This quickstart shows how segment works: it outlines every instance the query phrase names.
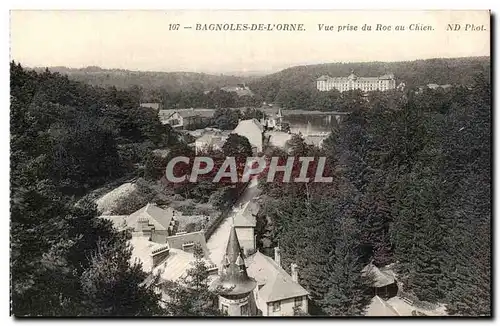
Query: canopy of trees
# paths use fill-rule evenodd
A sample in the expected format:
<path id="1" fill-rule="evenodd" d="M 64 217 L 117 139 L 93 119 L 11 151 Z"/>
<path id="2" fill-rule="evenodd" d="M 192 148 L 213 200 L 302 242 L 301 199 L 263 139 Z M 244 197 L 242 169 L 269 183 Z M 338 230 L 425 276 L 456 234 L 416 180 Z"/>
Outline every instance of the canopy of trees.
<path id="1" fill-rule="evenodd" d="M 114 230 L 109 222 L 99 219 L 94 202 L 83 196 L 88 190 L 125 175 L 141 155 L 130 155 L 130 149 L 136 150 L 165 145 L 172 141 L 171 135 L 160 123 L 154 113 L 137 109 L 138 103 L 130 94 L 113 88 L 103 89 L 90 87 L 49 72 L 38 73 L 24 70 L 19 64 L 11 63 L 11 240 L 12 312 L 17 316 L 126 316 L 163 314 L 159 294 L 143 284 L 147 276 L 139 265 L 130 263 L 131 251 L 128 245 L 128 235 Z"/>
<path id="2" fill-rule="evenodd" d="M 428 90 L 417 94 L 372 94 L 368 101 L 359 102 L 324 144 L 323 155 L 327 156 L 334 178 L 333 184 L 262 184 L 267 199 L 258 223 L 258 236 L 262 247 L 264 239 L 282 247 L 282 260 L 285 267 L 296 261 L 300 267 L 301 282 L 312 293 L 312 314 L 345 315 L 362 315 L 367 302 L 366 283 L 360 276 L 361 269 L 371 261 L 378 266 L 394 263 L 405 292 L 431 303 L 445 303 L 449 315 L 491 315 L 491 165 L 491 117 L 490 84 L 486 75 L 474 75 L 470 87 L 458 87 L 448 92 Z M 314 156 L 311 148 L 302 143 L 300 137 L 295 137 L 289 144 L 294 155 Z"/>

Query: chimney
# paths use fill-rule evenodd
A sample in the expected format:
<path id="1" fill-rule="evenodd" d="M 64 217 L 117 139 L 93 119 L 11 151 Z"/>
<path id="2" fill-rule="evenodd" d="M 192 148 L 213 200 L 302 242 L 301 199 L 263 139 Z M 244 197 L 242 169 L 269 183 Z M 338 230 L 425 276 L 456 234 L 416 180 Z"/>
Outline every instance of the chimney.
<path id="1" fill-rule="evenodd" d="M 143 217 L 139 217 L 137 221 L 136 231 L 141 232 L 146 232 L 151 231 L 151 226 L 149 225 L 149 221 L 148 219 Z"/>
<path id="2" fill-rule="evenodd" d="M 292 279 L 294 282 L 298 283 L 298 265 L 294 263 L 292 263 L 291 266 L 291 275 Z"/>
<path id="3" fill-rule="evenodd" d="M 152 265 L 152 269 L 153 268 L 157 266 L 163 261 L 166 259 L 169 254 L 169 247 L 170 246 L 166 245 L 151 252 Z"/>
<path id="4" fill-rule="evenodd" d="M 280 250 L 279 246 L 274 248 L 274 259 L 277 264 L 281 266 L 281 261 Z"/>

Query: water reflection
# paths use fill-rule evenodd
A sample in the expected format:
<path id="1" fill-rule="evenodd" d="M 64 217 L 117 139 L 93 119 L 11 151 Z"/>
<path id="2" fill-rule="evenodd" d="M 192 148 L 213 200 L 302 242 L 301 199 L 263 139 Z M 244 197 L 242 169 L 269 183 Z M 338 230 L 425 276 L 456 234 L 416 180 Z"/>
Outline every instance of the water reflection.
<path id="1" fill-rule="evenodd" d="M 299 132 L 305 135 L 310 134 L 318 133 L 331 132 L 332 128 L 337 127 L 337 120 L 332 116 L 325 116 L 303 115 L 290 115 L 284 117 L 283 121 L 290 124 L 290 131 L 293 133 L 297 133 Z"/>

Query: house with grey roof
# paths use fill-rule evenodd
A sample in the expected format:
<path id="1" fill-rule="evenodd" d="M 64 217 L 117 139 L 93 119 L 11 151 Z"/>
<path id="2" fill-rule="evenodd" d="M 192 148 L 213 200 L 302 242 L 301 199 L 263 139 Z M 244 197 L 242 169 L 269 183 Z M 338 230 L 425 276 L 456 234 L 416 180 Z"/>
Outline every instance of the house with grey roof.
<path id="1" fill-rule="evenodd" d="M 368 284 L 372 289 L 374 295 L 379 296 L 386 299 L 396 296 L 398 292 L 398 286 L 395 273 L 392 269 L 392 265 L 381 267 L 380 268 L 371 263 L 366 265 L 361 272 L 362 276 L 366 278 Z"/>
<path id="2" fill-rule="evenodd" d="M 275 258 L 268 257 L 258 251 L 250 256 L 246 256 L 240 243 L 236 228 L 232 226 L 224 257 L 220 263 L 219 278 L 214 281 L 211 287 L 221 289 L 219 299 L 219 308 L 231 316 L 257 315 L 268 316 L 293 316 L 296 310 L 300 310 L 304 313 L 308 313 L 308 298 L 309 292 L 300 285 L 298 273 L 299 268 L 296 263 L 291 265 L 292 276 L 288 274 L 281 266 L 280 249 L 275 247 Z"/>
<path id="3" fill-rule="evenodd" d="M 254 278 L 257 282 L 255 294 L 255 300 L 259 309 L 263 316 L 293 316 L 296 308 L 305 313 L 308 313 L 308 298 L 309 292 L 300 285 L 299 280 L 299 267 L 293 263 L 291 265 L 291 276 L 282 268 L 280 260 L 280 249 L 275 247 L 275 255 L 274 259 L 271 258 L 258 251 L 245 259 L 249 276 Z"/>
<path id="4" fill-rule="evenodd" d="M 263 146 L 263 138 L 264 128 L 261 124 L 257 119 L 250 119 L 246 120 L 241 120 L 233 131 L 232 133 L 235 134 L 246 137 L 249 141 L 255 154 L 262 152 Z"/>
<path id="5" fill-rule="evenodd" d="M 256 249 L 254 230 L 256 226 L 256 215 L 259 210 L 259 205 L 255 202 L 248 201 L 250 202 L 245 203 L 241 210 L 233 217 L 233 225 L 236 231 L 238 236 L 239 242 L 245 254 L 248 254 L 249 252 L 253 253 Z"/>
<path id="6" fill-rule="evenodd" d="M 159 207 L 155 204 L 149 202 L 148 204 L 130 215 L 124 220 L 128 228 L 131 229 L 133 236 L 145 236 L 154 242 L 163 243 L 162 239 L 165 237 L 173 234 L 176 223 L 176 219 L 181 215 L 181 213 L 169 207 L 165 209 Z"/>
<path id="7" fill-rule="evenodd" d="M 210 121 L 213 116 L 214 110 L 206 109 L 196 109 L 192 108 L 190 109 L 168 110 L 160 110 L 159 115 L 160 121 L 164 124 L 170 124 L 173 128 L 184 129 L 192 128 L 201 126 L 210 122 Z"/>

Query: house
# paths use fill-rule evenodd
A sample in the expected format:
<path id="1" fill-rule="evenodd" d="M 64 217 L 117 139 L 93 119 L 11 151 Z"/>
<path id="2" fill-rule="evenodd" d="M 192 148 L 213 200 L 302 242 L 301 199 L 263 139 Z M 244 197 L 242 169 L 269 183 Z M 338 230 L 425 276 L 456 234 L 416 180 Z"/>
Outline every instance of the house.
<path id="1" fill-rule="evenodd" d="M 391 265 L 379 268 L 372 263 L 365 266 L 361 272 L 363 277 L 367 278 L 369 282 L 375 296 L 379 296 L 386 299 L 396 296 L 398 292 L 398 287 L 395 272 L 392 270 Z"/>
<path id="2" fill-rule="evenodd" d="M 187 271 L 191 268 L 196 260 L 194 253 L 195 246 L 199 246 L 202 250 L 204 260 L 210 275 L 217 275 L 217 266 L 210 260 L 204 232 L 202 231 L 188 233 L 184 232 L 175 233 L 177 220 L 182 214 L 170 208 L 163 209 L 153 204 L 148 204 L 128 216 L 102 216 L 100 217 L 111 221 L 116 229 L 121 230 L 129 229 L 133 235 L 129 242 L 132 247 L 132 253 L 131 262 L 137 261 L 142 263 L 142 267 L 145 272 L 151 273 L 149 279 L 144 282 L 151 282 L 154 277 L 159 276 L 159 283 L 166 281 L 176 281 L 185 276 Z"/>
<path id="3" fill-rule="evenodd" d="M 236 230 L 237 235 L 242 249 L 245 254 L 252 253 L 256 250 L 256 246 L 255 239 L 254 230 L 256 226 L 256 215 L 259 210 L 259 206 L 257 203 L 249 201 L 250 202 L 245 203 L 243 208 L 233 217 L 233 225 Z"/>
<path id="4" fill-rule="evenodd" d="M 435 90 L 440 88 L 444 90 L 446 90 L 451 88 L 454 87 L 450 84 L 439 85 L 439 84 L 432 83 L 430 84 L 426 84 L 427 88 Z"/>
<path id="5" fill-rule="evenodd" d="M 280 107 L 276 110 L 272 110 L 272 113 L 267 113 L 265 118 L 262 118 L 260 122 L 265 128 L 266 129 L 270 129 L 277 130 L 281 131 L 283 128 L 283 115 Z"/>
<path id="6" fill-rule="evenodd" d="M 386 300 L 378 296 L 374 296 L 365 310 L 365 316 L 370 317 L 387 317 L 410 316 L 447 316 L 446 307 L 441 304 L 436 304 L 432 306 L 424 306 L 416 303 L 405 297 L 396 296 Z"/>
<path id="7" fill-rule="evenodd" d="M 314 146 L 320 148 L 322 147 L 324 140 L 329 136 L 327 135 L 315 134 L 311 134 L 309 135 L 304 135 L 304 142 L 308 145 Z"/>
<path id="8" fill-rule="evenodd" d="M 275 251 L 275 260 L 268 257 L 257 251 L 253 255 L 246 257 L 240 245 L 235 227 L 232 227 L 230 233 L 224 257 L 220 264 L 219 276 L 210 287 L 219 289 L 219 310 L 231 316 L 252 316 L 256 315 L 269 316 L 293 316 L 296 308 L 306 313 L 308 309 L 308 292 L 298 283 L 298 267 L 295 263 L 291 265 L 292 277 L 280 266 L 279 247 Z"/>
<path id="9" fill-rule="evenodd" d="M 164 243 L 164 238 L 174 233 L 174 229 L 176 224 L 176 220 L 181 214 L 181 213 L 169 207 L 165 209 L 159 207 L 149 202 L 147 205 L 128 216 L 125 221 L 127 227 L 131 229 L 133 236 L 145 236 L 153 242 Z"/>
<path id="10" fill-rule="evenodd" d="M 374 296 L 365 311 L 365 316 L 372 317 L 385 317 L 400 316 L 400 314 L 389 304 L 378 296 Z"/>
<path id="11" fill-rule="evenodd" d="M 140 107 L 145 108 L 149 108 L 153 109 L 157 111 L 159 111 L 161 110 L 163 106 L 162 103 L 142 103 L 141 102 Z"/>
<path id="12" fill-rule="evenodd" d="M 196 259 L 193 253 L 194 244 L 200 245 L 204 253 L 204 257 L 202 259 L 211 275 L 217 274 L 217 266 L 210 261 L 203 232 L 194 232 L 171 236 L 165 243 L 158 243 L 150 241 L 145 237 L 139 236 L 133 237 L 130 241 L 132 248 L 132 256 L 131 261 L 137 261 L 142 263 L 142 267 L 145 272 L 151 273 L 151 277 L 159 276 L 159 280 L 156 284 L 160 284 L 164 281 L 177 281 L 186 276 L 187 271 L 194 266 Z"/>
<path id="13" fill-rule="evenodd" d="M 265 134 L 268 140 L 268 145 L 280 148 L 285 149 L 286 146 L 288 141 L 292 138 L 292 134 L 290 133 L 279 131 L 267 131 Z"/>
<path id="14" fill-rule="evenodd" d="M 195 140 L 195 149 L 197 156 L 201 151 L 212 150 L 221 150 L 223 146 L 229 135 L 229 132 L 219 131 L 211 131 L 203 133 L 203 135 Z"/>
<path id="15" fill-rule="evenodd" d="M 291 276 L 280 265 L 280 248 L 275 248 L 275 256 L 274 260 L 258 251 L 246 259 L 249 276 L 254 278 L 257 282 L 257 287 L 254 293 L 257 305 L 263 316 L 293 316 L 296 308 L 300 310 L 304 313 L 308 313 L 308 298 L 309 292 L 302 287 L 299 283 L 298 266 L 292 262 L 291 267 Z"/>
<path id="16" fill-rule="evenodd" d="M 251 119 L 247 120 L 241 120 L 233 131 L 232 133 L 235 134 L 246 137 L 249 141 L 251 145 L 255 155 L 260 152 L 262 152 L 263 146 L 263 136 L 264 128 L 261 124 L 257 119 Z"/>
<path id="17" fill-rule="evenodd" d="M 192 108 L 190 109 L 168 110 L 163 110 L 159 111 L 159 115 L 160 121 L 164 124 L 170 124 L 173 128 L 186 129 L 191 128 L 195 128 L 209 123 L 213 115 L 214 110 L 202 109 L 196 109 Z"/>
<path id="18" fill-rule="evenodd" d="M 254 94 L 249 88 L 249 87 L 244 84 L 239 84 L 236 86 L 226 86 L 221 88 L 222 91 L 228 92 L 232 92 L 236 93 L 239 97 L 244 96 L 253 96 Z"/>

